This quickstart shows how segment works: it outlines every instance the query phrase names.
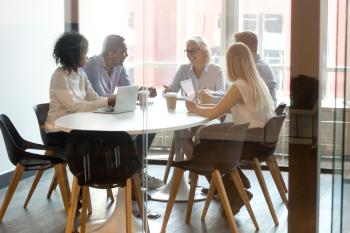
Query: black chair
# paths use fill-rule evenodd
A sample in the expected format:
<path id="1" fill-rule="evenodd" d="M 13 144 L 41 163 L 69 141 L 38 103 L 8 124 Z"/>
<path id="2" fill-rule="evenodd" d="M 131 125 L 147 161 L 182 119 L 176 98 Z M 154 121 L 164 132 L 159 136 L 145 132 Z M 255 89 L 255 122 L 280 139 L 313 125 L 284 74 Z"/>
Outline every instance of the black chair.
<path id="1" fill-rule="evenodd" d="M 287 187 L 282 176 L 282 174 L 280 170 L 275 156 L 273 155 L 268 159 L 272 160 L 272 162 L 277 166 L 275 166 L 278 177 L 279 177 L 283 187 L 284 192 L 287 193 L 288 191 Z M 284 114 L 286 110 L 287 104 L 283 102 L 282 102 L 276 107 L 275 112 L 277 116 L 280 116 Z"/>
<path id="2" fill-rule="evenodd" d="M 237 228 L 222 180 L 222 176 L 229 173 L 233 179 L 234 184 L 238 191 L 246 207 L 257 231 L 259 228 L 252 210 L 242 182 L 237 170 L 241 154 L 242 144 L 249 124 L 239 125 L 235 125 L 231 123 L 223 123 L 223 124 L 207 126 L 200 129 L 197 133 L 197 138 L 199 138 L 199 142 L 195 144 L 193 155 L 192 159 L 181 161 L 175 161 L 172 165 L 175 169 L 175 178 L 170 191 L 170 194 L 163 221 L 161 232 L 165 231 L 182 177 L 185 170 L 192 172 L 189 197 L 186 216 L 186 223 L 190 222 L 191 213 L 194 200 L 195 189 L 198 179 L 198 175 L 211 176 L 210 187 L 202 216 L 202 220 L 204 220 L 211 200 L 213 196 L 215 189 L 217 189 L 223 207 L 232 232 L 238 232 Z M 212 132 L 214 127 L 217 134 Z"/>
<path id="3" fill-rule="evenodd" d="M 80 131 L 74 130 L 70 132 L 65 154 L 69 168 L 74 176 L 72 186 L 71 205 L 68 216 L 66 228 L 66 232 L 70 233 L 73 231 L 73 227 L 80 190 L 82 188 L 82 194 L 83 204 L 82 209 L 81 232 L 85 232 L 87 202 L 88 200 L 88 187 L 105 189 L 117 187 L 126 187 L 126 226 L 127 232 L 131 232 L 131 193 L 132 183 L 139 208 L 145 220 L 146 217 L 142 200 L 142 192 L 138 173 L 142 171 L 142 165 L 137 155 L 131 136 L 125 132 Z M 148 225 L 146 221 L 145 226 L 145 231 L 148 231 Z"/>
<path id="4" fill-rule="evenodd" d="M 47 134 L 44 126 L 47 119 L 49 108 L 49 103 L 41 103 L 43 104 L 38 104 L 33 107 L 34 111 L 36 115 L 39 127 L 41 138 L 44 145 L 49 145 Z M 32 195 L 43 173 L 43 171 L 38 171 L 29 193 L 26 200 L 25 207 L 26 207 Z M 50 198 L 58 183 L 57 181 L 56 172 L 53 177 L 47 194 L 47 198 Z M 113 203 L 114 199 L 113 194 L 111 189 L 107 189 L 107 196 L 110 197 L 110 198 Z M 89 209 L 90 213 L 93 210 Z"/>
<path id="5" fill-rule="evenodd" d="M 285 111 L 287 104 L 284 102 L 280 102 L 282 103 L 278 103 L 280 104 L 276 107 L 275 112 L 277 116 L 281 116 Z"/>
<path id="6" fill-rule="evenodd" d="M 280 116 L 276 116 L 271 118 L 266 124 L 264 128 L 252 128 L 247 131 L 246 138 L 243 144 L 242 154 L 240 162 L 241 163 L 250 165 L 253 169 L 257 177 L 270 211 L 273 219 L 275 223 L 275 225 L 279 225 L 278 219 L 276 214 L 267 188 L 266 183 L 263 177 L 260 165 L 261 162 L 266 162 L 281 197 L 281 198 L 288 209 L 288 201 L 282 183 L 283 179 L 274 156 L 274 152 L 277 144 L 280 131 L 285 119 L 287 114 L 284 113 Z"/>
<path id="7" fill-rule="evenodd" d="M 47 135 L 45 131 L 44 125 L 47 118 L 47 114 L 49 109 L 49 104 L 47 103 L 43 103 L 45 104 L 39 104 L 34 106 L 34 110 L 36 114 L 37 120 L 38 120 L 41 138 L 44 145 L 49 145 L 48 142 Z M 44 170 L 38 170 L 35 177 L 29 192 L 26 199 L 24 206 L 24 208 L 26 208 L 37 186 L 37 185 L 41 178 L 44 172 Z M 51 183 L 48 194 L 47 193 L 47 198 L 51 198 L 50 197 L 57 184 L 56 174 L 55 173 Z M 52 154 L 55 156 L 61 156 L 64 154 L 62 153 L 58 154 Z"/>
<path id="8" fill-rule="evenodd" d="M 22 175 L 24 171 L 41 170 L 45 170 L 54 167 L 56 171 L 63 179 L 60 179 L 60 186 L 64 203 L 67 211 L 68 209 L 69 187 L 67 191 L 63 178 L 64 179 L 62 172 L 63 164 L 66 162 L 60 158 L 53 156 L 42 155 L 29 152 L 25 150 L 32 149 L 50 151 L 53 153 L 63 153 L 63 151 L 56 147 L 52 147 L 44 145 L 34 143 L 24 140 L 20 135 L 10 120 L 6 115 L 2 114 L 0 116 L 0 126 L 7 151 L 9 159 L 12 164 L 16 166 L 14 173 L 7 192 L 1 207 L 0 212 L 0 222 L 3 218 L 10 202 Z"/>

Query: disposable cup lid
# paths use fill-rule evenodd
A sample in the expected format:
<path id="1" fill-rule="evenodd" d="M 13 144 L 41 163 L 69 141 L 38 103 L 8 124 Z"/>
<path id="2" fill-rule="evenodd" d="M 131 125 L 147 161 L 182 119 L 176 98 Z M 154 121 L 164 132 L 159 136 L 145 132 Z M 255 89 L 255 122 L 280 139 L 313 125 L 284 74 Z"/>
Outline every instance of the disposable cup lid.
<path id="1" fill-rule="evenodd" d="M 173 92 L 167 92 L 166 95 L 166 97 L 177 97 L 177 93 Z"/>

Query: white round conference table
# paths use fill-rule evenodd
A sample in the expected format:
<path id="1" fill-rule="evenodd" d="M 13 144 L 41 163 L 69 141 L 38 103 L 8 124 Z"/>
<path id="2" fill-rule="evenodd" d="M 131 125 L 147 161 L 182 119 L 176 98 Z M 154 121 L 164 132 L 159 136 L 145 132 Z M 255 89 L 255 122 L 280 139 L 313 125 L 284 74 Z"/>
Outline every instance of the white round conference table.
<path id="1" fill-rule="evenodd" d="M 137 135 L 145 133 L 158 133 L 168 131 L 174 131 L 175 135 L 175 160 L 182 160 L 181 155 L 181 145 L 180 130 L 193 127 L 204 124 L 210 121 L 208 118 L 191 113 L 187 111 L 184 100 L 177 100 L 176 109 L 172 110 L 167 110 L 166 101 L 163 97 L 159 97 L 151 99 L 153 102 L 144 107 L 137 105 L 135 111 L 131 112 L 115 114 L 105 113 L 82 112 L 69 114 L 58 118 L 55 122 L 56 127 L 63 131 L 68 132 L 72 130 L 112 131 L 125 131 L 132 135 Z M 104 222 L 94 223 L 88 223 L 87 228 L 87 232 L 93 232 L 114 233 L 125 232 L 125 211 L 123 199 L 124 195 L 124 189 L 119 187 L 116 206 L 114 212 L 110 218 Z M 173 178 L 166 185 L 151 194 L 152 199 L 156 200 L 167 201 L 169 196 L 170 189 Z M 177 196 L 176 201 L 187 201 L 189 189 L 187 182 L 183 179 Z M 142 227 L 140 221 L 133 217 L 133 232 L 142 232 Z M 206 198 L 197 194 L 196 200 Z M 152 223 L 150 225 L 152 233 Z"/>

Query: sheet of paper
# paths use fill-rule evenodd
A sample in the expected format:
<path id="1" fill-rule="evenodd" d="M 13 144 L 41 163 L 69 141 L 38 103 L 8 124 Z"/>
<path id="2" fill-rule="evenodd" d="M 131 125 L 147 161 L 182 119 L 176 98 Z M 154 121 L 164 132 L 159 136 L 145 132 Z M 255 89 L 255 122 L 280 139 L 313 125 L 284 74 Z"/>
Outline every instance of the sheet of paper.
<path id="1" fill-rule="evenodd" d="M 187 99 L 189 99 L 193 100 L 195 97 L 195 92 L 191 79 L 186 79 L 188 80 L 180 81 L 180 83 L 181 87 L 185 94 Z"/>

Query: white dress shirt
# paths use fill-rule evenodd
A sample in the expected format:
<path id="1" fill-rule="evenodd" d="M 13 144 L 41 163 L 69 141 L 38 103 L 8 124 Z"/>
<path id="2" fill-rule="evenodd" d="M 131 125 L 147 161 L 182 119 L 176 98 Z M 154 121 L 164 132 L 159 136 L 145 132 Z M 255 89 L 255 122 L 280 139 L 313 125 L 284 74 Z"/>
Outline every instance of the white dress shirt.
<path id="1" fill-rule="evenodd" d="M 215 96 L 220 97 L 224 96 L 226 91 L 224 78 L 222 70 L 220 67 L 214 64 L 210 64 L 206 65 L 204 69 L 199 78 L 198 79 L 193 70 L 193 64 L 186 64 L 181 66 L 180 66 L 170 86 L 169 86 L 174 92 L 178 92 L 181 88 L 180 81 L 191 79 L 192 81 L 195 92 L 201 90 L 208 89 L 214 92 Z"/>

